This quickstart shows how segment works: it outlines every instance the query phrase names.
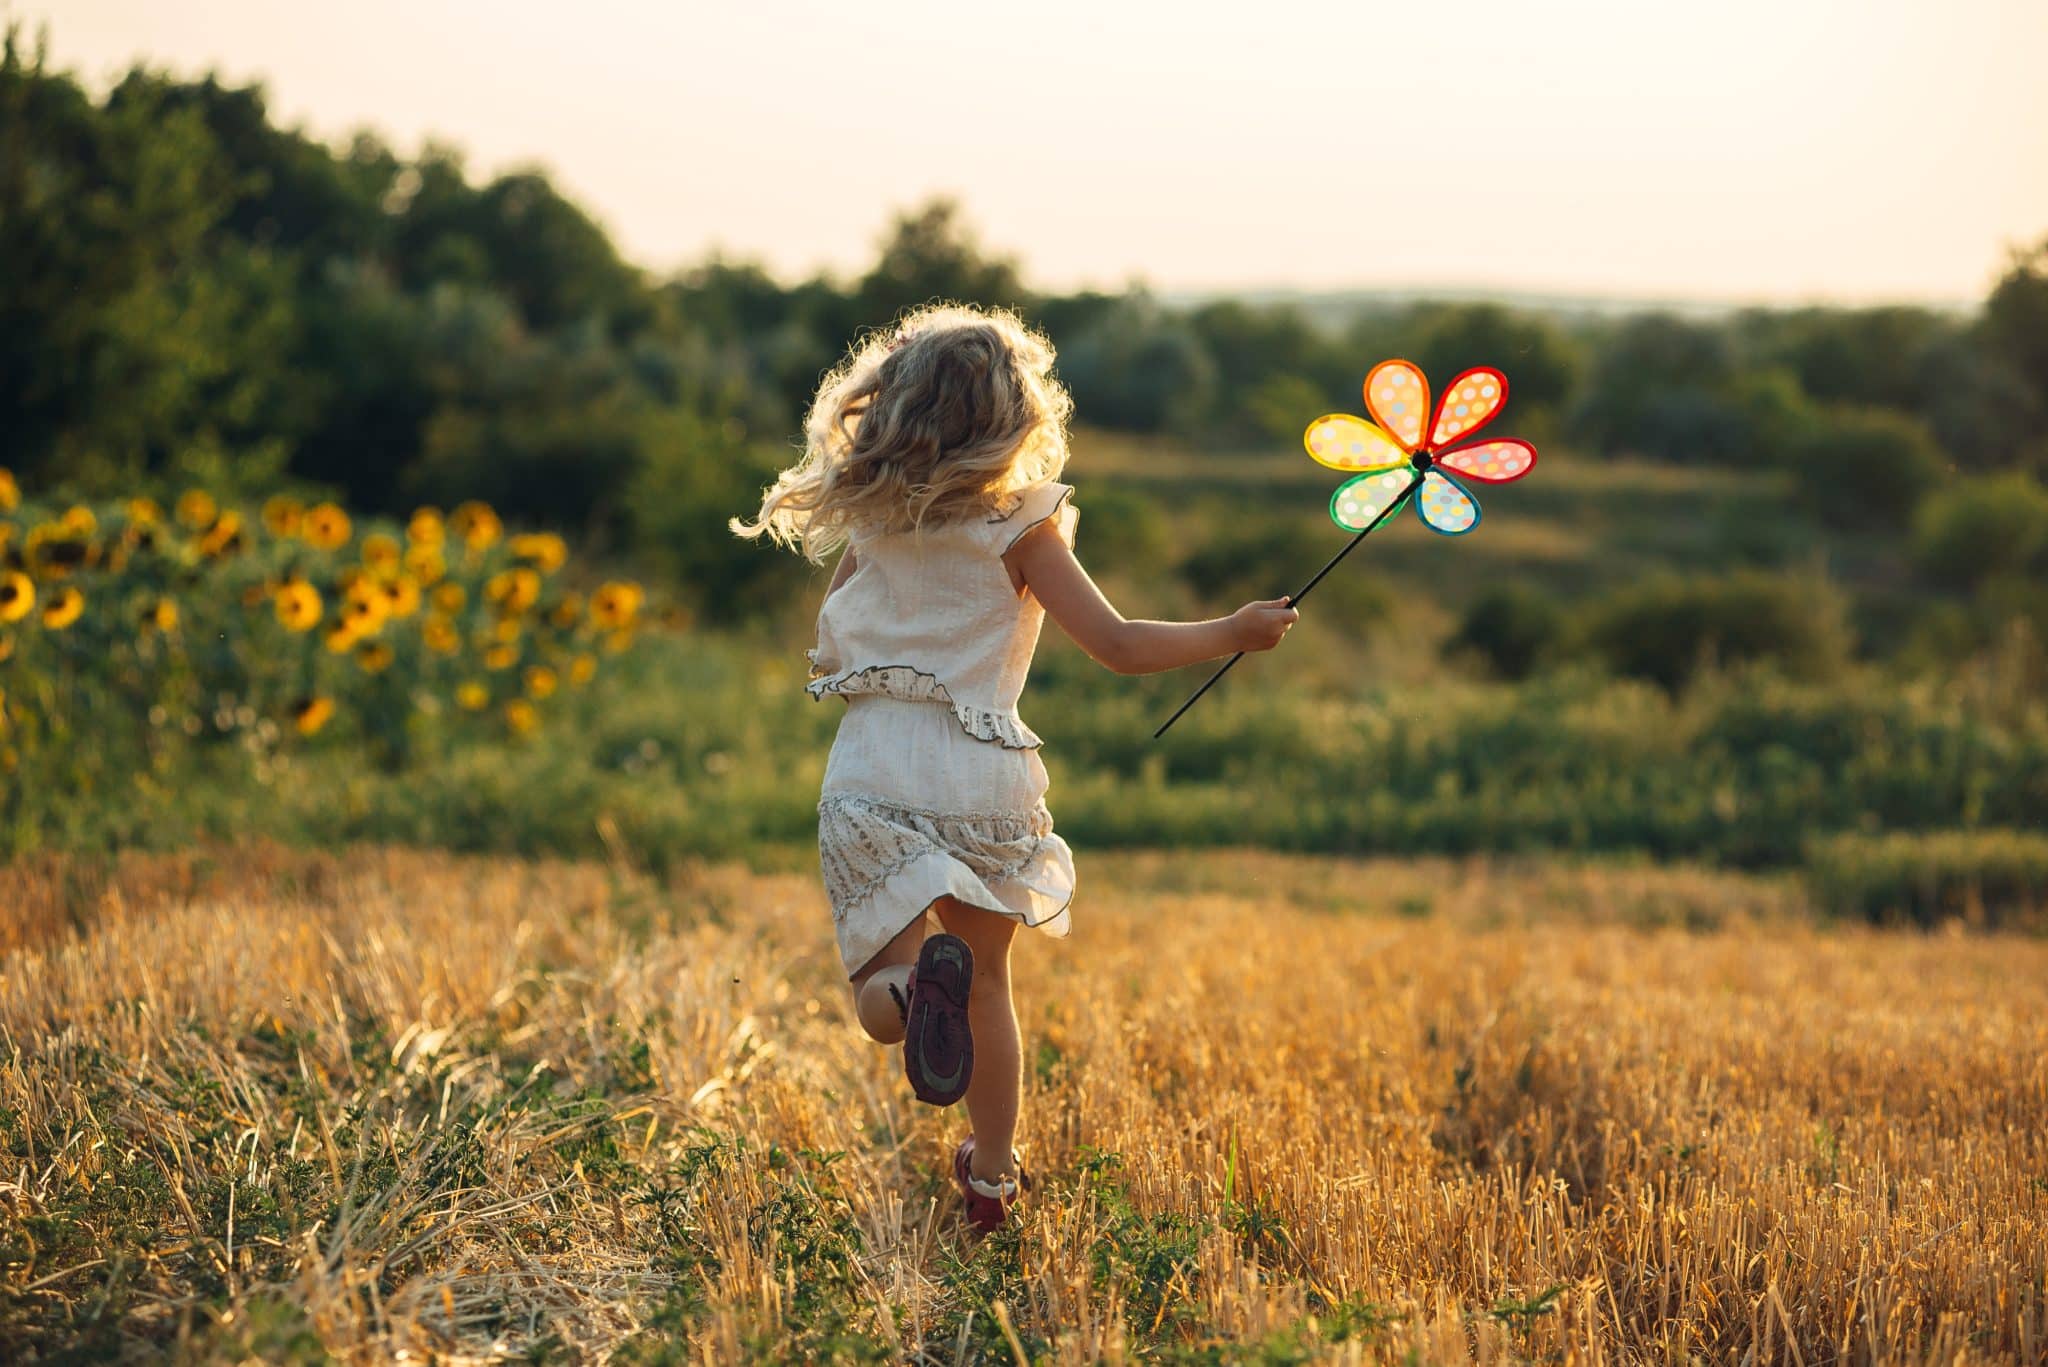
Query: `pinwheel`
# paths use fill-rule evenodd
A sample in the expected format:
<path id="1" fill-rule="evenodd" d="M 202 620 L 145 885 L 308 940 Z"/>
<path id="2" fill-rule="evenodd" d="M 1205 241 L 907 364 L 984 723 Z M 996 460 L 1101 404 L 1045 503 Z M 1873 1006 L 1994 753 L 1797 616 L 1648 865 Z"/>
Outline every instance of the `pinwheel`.
<path id="1" fill-rule="evenodd" d="M 1332 494 L 1328 511 L 1337 525 L 1356 535 L 1287 601 L 1295 606 L 1366 537 L 1414 495 L 1418 518 L 1431 530 L 1446 536 L 1463 536 L 1478 526 L 1480 506 L 1462 480 L 1501 484 L 1521 478 L 1533 468 L 1538 454 L 1530 442 L 1508 437 L 1463 445 L 1498 414 L 1509 394 L 1505 374 L 1489 366 L 1466 370 L 1450 383 L 1432 413 L 1428 379 L 1415 363 L 1393 358 L 1371 369 L 1363 386 L 1366 411 L 1377 423 L 1348 414 L 1328 414 L 1313 421 L 1304 432 L 1304 446 L 1316 462 L 1353 475 Z M 1233 655 L 1154 732 L 1156 740 L 1244 655 Z"/>

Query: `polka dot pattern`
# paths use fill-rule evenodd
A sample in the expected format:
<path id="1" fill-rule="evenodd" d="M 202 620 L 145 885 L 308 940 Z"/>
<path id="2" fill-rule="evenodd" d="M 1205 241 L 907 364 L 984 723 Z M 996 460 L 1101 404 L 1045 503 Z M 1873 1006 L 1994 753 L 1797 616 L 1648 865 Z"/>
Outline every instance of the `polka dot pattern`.
<path id="1" fill-rule="evenodd" d="M 1319 418 L 1307 428 L 1303 439 L 1308 452 L 1317 462 L 1335 469 L 1355 471 L 1384 468 L 1406 462 L 1406 454 L 1385 431 L 1354 416 L 1343 414 L 1333 414 Z"/>
<path id="2" fill-rule="evenodd" d="M 1418 512 L 1422 521 L 1433 530 L 1446 535 L 1459 535 L 1471 530 L 1479 522 L 1480 512 L 1476 501 L 1452 480 L 1432 470 L 1425 475 L 1421 488 Z"/>
<path id="3" fill-rule="evenodd" d="M 1464 372 L 1447 387 L 1439 404 L 1430 442 L 1433 447 L 1469 436 L 1496 415 L 1505 402 L 1507 389 L 1504 377 L 1496 370 L 1480 368 Z"/>
<path id="4" fill-rule="evenodd" d="M 1490 483 L 1503 483 L 1517 479 L 1529 472 L 1536 460 L 1536 451 L 1530 443 L 1516 439 L 1501 439 L 1438 455 L 1436 459 L 1438 464 L 1469 478 Z"/>
<path id="5" fill-rule="evenodd" d="M 1383 362 L 1370 372 L 1365 383 L 1365 401 L 1368 412 L 1409 451 L 1420 446 L 1429 403 L 1429 385 L 1421 370 L 1410 361 L 1396 359 Z"/>
<path id="6" fill-rule="evenodd" d="M 1339 486 L 1331 500 L 1330 510 L 1333 521 L 1347 531 L 1360 532 L 1403 496 L 1413 475 L 1404 467 L 1399 469 L 1361 474 Z"/>

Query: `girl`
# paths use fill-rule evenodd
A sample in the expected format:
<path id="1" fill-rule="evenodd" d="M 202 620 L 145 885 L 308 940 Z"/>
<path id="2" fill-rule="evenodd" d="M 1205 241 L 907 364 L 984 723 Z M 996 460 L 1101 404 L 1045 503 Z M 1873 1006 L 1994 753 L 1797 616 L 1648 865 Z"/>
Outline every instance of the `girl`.
<path id="1" fill-rule="evenodd" d="M 965 1097 L 971 1132 L 956 1152 L 953 1169 L 972 1224 L 996 1228 L 1028 1180 L 1012 1147 L 1020 1103 L 1021 1047 L 1009 982 L 1009 945 L 1018 924 L 1065 936 L 1075 881 L 1070 847 L 1052 831 L 1039 740 L 1016 706 L 1047 613 L 1093 658 L 1120 674 L 1148 673 L 1276 645 L 1298 616 L 1284 599 L 1250 603 L 1226 618 L 1188 623 L 1126 620 L 1102 594 L 1073 554 L 1076 511 L 1063 482 L 1071 401 L 1054 376 L 1051 345 L 1008 312 L 936 305 L 909 314 L 894 333 L 870 335 L 823 381 L 807 420 L 805 455 L 774 482 L 754 519 L 731 524 L 742 537 L 769 536 L 817 561 L 844 547 L 818 617 L 810 693 L 848 702 L 827 765 L 819 808 L 821 866 L 858 1020 L 875 1041 L 902 1044 L 905 1070 L 918 1098 L 941 1107 Z"/>

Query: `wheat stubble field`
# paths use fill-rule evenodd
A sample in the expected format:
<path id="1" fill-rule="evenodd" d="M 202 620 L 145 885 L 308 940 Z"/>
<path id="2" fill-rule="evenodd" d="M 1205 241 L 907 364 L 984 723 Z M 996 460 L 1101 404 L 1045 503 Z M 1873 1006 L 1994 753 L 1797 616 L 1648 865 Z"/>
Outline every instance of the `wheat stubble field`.
<path id="1" fill-rule="evenodd" d="M 2040 1360 L 2048 1350 L 2048 943 L 2030 938 L 1809 927 L 1791 887 L 1696 871 L 1331 861 L 1230 854 L 1090 858 L 1073 941 L 1024 944 L 1018 969 L 1027 1039 L 1026 1157 L 1038 1186 L 1022 1225 L 977 1246 L 962 1237 L 941 1172 L 963 1120 L 913 1103 L 890 1056 L 851 1031 L 813 878 L 709 867 L 653 883 L 620 869 L 369 850 L 322 856 L 263 849 L 86 866 L 55 860 L 0 872 L 8 919 L 0 962 L 0 1360 L 616 1360 L 1894 1362 Z"/>

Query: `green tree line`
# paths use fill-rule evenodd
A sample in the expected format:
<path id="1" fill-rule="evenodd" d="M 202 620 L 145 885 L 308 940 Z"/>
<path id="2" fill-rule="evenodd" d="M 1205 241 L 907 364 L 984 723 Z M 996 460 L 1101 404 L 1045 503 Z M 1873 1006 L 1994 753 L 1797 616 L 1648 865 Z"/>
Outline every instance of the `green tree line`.
<path id="1" fill-rule="evenodd" d="M 936 296 L 1015 306 L 1049 330 L 1085 424 L 1228 448 L 1293 441 L 1307 415 L 1356 405 L 1361 371 L 1382 355 L 1408 354 L 1438 378 L 1486 361 L 1514 376 L 1516 428 L 1590 455 L 1789 471 L 1797 495 L 1820 523 L 1914 535 L 1928 580 L 1963 589 L 2033 571 L 2048 552 L 2048 241 L 2018 254 L 1979 310 L 1966 316 L 1908 307 L 1573 318 L 1464 302 L 1363 310 L 1334 327 L 1293 305 L 1223 300 L 1179 307 L 1142 289 L 1057 295 L 1032 289 L 1014 260 L 981 247 L 952 203 L 937 200 L 901 214 L 865 274 L 784 282 L 751 262 L 715 259 L 662 279 L 624 262 L 600 226 L 536 170 L 478 179 L 446 145 L 407 158 L 368 134 L 336 147 L 273 121 L 262 90 L 136 68 L 96 97 L 13 28 L 0 64 L 0 459 L 23 480 L 91 492 L 194 480 L 248 492 L 304 484 L 376 512 L 472 497 L 641 558 L 720 614 L 757 603 L 794 571 L 773 555 L 724 537 L 722 525 L 787 458 L 804 401 L 851 336 Z"/>

